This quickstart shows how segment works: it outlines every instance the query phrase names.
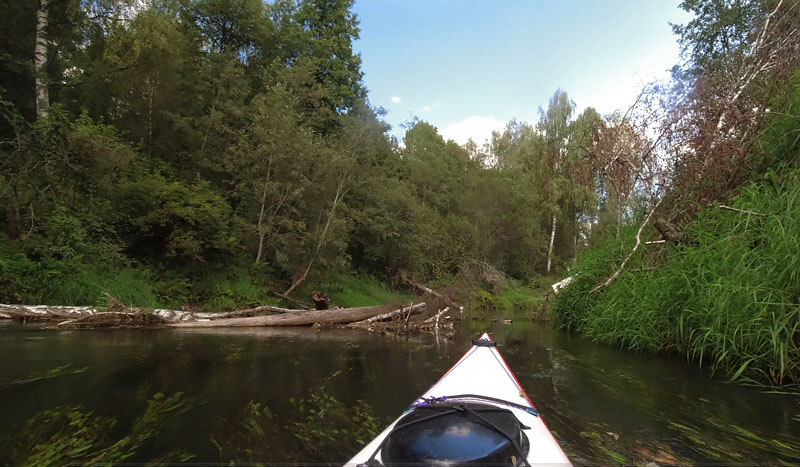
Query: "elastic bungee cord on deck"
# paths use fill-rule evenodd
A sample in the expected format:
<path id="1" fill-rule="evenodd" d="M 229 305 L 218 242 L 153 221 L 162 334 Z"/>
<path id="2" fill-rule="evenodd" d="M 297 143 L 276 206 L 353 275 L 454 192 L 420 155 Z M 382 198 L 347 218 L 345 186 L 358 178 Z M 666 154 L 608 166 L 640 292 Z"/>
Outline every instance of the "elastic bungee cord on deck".
<path id="1" fill-rule="evenodd" d="M 442 402 L 448 397 L 440 397 L 434 398 L 423 399 L 424 402 L 415 407 L 422 408 L 437 409 L 436 413 L 394 427 L 387 435 L 382 442 L 365 463 L 358 464 L 357 467 L 381 467 L 385 466 L 375 458 L 392 434 L 419 423 L 450 414 L 462 412 L 467 413 L 472 415 L 485 426 L 504 436 L 511 444 L 515 451 L 518 455 L 522 465 L 526 467 L 531 467 L 522 449 L 516 441 L 513 436 L 507 433 L 495 424 L 478 413 L 498 410 L 498 408 L 483 408 L 476 410 L 463 403 L 457 405 L 444 407 L 437 406 L 437 403 Z M 455 397 L 466 397 L 488 399 L 525 409 L 530 409 L 523 406 L 505 401 L 484 396 L 476 396 L 469 395 L 465 396 L 449 396 L 451 399 Z M 529 428 L 517 420 L 521 428 L 525 429 Z"/>
<path id="2" fill-rule="evenodd" d="M 539 413 L 534 409 L 530 407 L 501 399 L 483 395 L 469 394 L 458 394 L 460 395 L 445 396 L 424 398 L 420 398 L 423 402 L 417 404 L 413 404 L 412 408 L 429 405 L 449 400 L 462 399 L 473 399 L 484 400 L 504 405 L 522 410 L 534 416 L 539 417 Z M 525 427 L 526 430 L 529 427 Z"/>

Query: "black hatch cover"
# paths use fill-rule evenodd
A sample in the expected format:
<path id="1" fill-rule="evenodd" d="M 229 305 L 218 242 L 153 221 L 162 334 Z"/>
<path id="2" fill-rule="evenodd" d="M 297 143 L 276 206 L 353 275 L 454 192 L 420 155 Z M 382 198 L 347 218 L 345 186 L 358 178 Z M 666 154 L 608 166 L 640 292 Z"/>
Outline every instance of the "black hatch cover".
<path id="1" fill-rule="evenodd" d="M 520 447 L 523 456 L 527 456 L 529 443 L 516 417 L 507 409 L 480 403 L 452 403 L 447 402 L 426 406 L 420 406 L 400 419 L 382 447 L 381 452 L 382 462 L 387 466 L 397 465 L 448 466 L 477 465 L 509 466 L 520 465 L 522 459 L 514 444 Z"/>

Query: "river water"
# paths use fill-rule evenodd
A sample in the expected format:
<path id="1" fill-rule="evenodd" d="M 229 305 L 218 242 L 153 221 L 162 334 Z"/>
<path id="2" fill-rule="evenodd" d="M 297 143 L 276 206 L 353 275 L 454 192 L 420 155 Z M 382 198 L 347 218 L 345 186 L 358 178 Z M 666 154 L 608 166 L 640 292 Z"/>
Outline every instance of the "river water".
<path id="1" fill-rule="evenodd" d="M 399 338 L 355 330 L 274 329 L 128 330 L 55 331 L 3 322 L 0 331 L 0 465 L 56 465 L 98 462 L 300 463 L 341 464 L 439 378 L 466 350 L 471 339 L 488 330 L 499 343 L 502 354 L 574 464 L 719 463 L 796 464 L 800 458 L 800 397 L 728 384 L 684 361 L 670 356 L 628 353 L 553 331 L 543 324 L 520 320 L 509 325 L 480 321 L 458 322 L 456 338 L 447 340 L 430 335 Z"/>

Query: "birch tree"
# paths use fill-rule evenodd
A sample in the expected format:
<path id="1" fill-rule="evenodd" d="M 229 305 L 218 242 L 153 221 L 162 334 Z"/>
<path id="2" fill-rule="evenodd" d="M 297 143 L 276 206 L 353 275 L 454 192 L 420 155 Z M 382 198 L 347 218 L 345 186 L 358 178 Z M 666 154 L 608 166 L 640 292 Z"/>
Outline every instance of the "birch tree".
<path id="1" fill-rule="evenodd" d="M 540 163 L 541 182 L 546 193 L 547 207 L 550 212 L 550 235 L 547 258 L 546 274 L 550 275 L 557 227 L 557 220 L 560 213 L 559 206 L 567 181 L 563 171 L 567 157 L 570 122 L 576 105 L 569 98 L 566 92 L 558 89 L 551 98 L 546 112 L 540 109 L 540 119 L 538 128 L 545 138 L 545 152 Z"/>
<path id="2" fill-rule="evenodd" d="M 49 50 L 48 29 L 50 0 L 37 0 L 37 6 L 35 48 L 34 55 L 35 81 L 35 94 L 36 112 L 37 118 L 44 118 L 48 115 L 50 103 L 49 94 L 49 85 L 47 77 L 47 69 Z"/>

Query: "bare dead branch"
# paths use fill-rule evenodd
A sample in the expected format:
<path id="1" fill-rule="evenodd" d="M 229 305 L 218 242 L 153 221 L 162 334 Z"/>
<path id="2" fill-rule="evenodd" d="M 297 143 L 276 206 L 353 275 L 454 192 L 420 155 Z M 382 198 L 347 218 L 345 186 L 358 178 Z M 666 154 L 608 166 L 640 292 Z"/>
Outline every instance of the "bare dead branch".
<path id="1" fill-rule="evenodd" d="M 315 307 L 310 304 L 300 301 L 278 292 L 271 289 L 270 293 L 275 296 L 297 305 L 304 309 L 311 309 Z"/>
<path id="2" fill-rule="evenodd" d="M 718 206 L 720 209 L 727 210 L 757 216 L 763 216 L 763 214 L 755 211 L 740 209 L 725 205 L 721 204 Z"/>
<path id="3" fill-rule="evenodd" d="M 438 328 L 438 323 L 440 318 L 448 312 L 450 311 L 450 307 L 444 307 L 446 308 L 440 310 L 437 314 L 425 320 L 424 323 L 427 323 L 436 322 Z"/>
<path id="4" fill-rule="evenodd" d="M 649 224 L 651 218 L 660 205 L 664 198 L 663 196 L 651 209 L 638 229 L 636 236 L 636 242 L 633 249 L 629 253 L 615 272 L 605 281 L 592 289 L 589 293 L 594 293 L 611 284 L 620 274 L 629 260 L 641 245 L 641 234 L 645 226 Z"/>

